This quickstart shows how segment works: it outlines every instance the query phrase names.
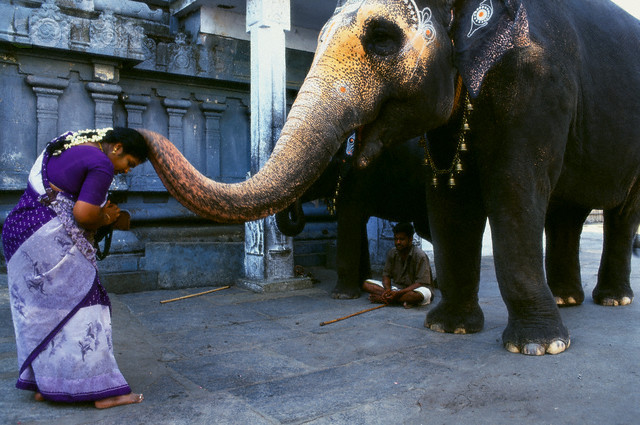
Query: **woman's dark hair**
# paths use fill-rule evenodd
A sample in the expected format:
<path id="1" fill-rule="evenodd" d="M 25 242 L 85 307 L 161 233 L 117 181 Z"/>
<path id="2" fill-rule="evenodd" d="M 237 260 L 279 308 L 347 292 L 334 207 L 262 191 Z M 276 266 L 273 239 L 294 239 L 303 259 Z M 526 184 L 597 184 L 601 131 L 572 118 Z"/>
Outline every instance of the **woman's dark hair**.
<path id="1" fill-rule="evenodd" d="M 121 143 L 123 147 L 123 154 L 130 154 L 141 162 L 145 162 L 148 158 L 148 154 L 149 150 L 145 140 L 140 133 L 133 129 L 121 127 L 116 127 L 112 130 L 108 131 L 102 141 L 110 144 Z"/>
<path id="2" fill-rule="evenodd" d="M 394 234 L 399 233 L 404 233 L 411 238 L 414 234 L 414 229 L 413 225 L 409 222 L 403 222 L 396 224 L 393 228 L 393 232 Z"/>
<path id="3" fill-rule="evenodd" d="M 85 143 L 90 141 L 113 144 L 117 143 L 121 143 L 123 147 L 123 153 L 132 155 L 142 163 L 148 159 L 149 150 L 145 140 L 140 133 L 133 129 L 122 127 L 116 127 L 105 132 L 105 129 L 85 130 L 74 132 L 68 132 L 59 136 L 50 143 L 47 147 L 47 152 L 51 155 L 58 155 L 63 151 L 74 145 Z M 100 137 L 100 133 L 104 134 L 101 140 L 90 140 L 95 136 Z"/>

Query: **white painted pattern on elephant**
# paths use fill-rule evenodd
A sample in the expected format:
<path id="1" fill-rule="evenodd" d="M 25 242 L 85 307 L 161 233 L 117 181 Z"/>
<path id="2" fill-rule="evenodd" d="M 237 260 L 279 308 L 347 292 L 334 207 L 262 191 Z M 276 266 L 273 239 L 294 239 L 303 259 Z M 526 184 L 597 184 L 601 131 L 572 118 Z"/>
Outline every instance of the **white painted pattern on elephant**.
<path id="1" fill-rule="evenodd" d="M 408 7 L 410 2 L 414 9 L 410 11 L 415 22 L 414 27 L 424 38 L 429 45 L 435 39 L 436 35 L 436 31 L 431 19 L 432 17 L 432 10 L 428 7 L 423 8 L 425 9 L 420 10 L 414 0 L 403 0 Z"/>
<path id="2" fill-rule="evenodd" d="M 426 48 L 436 39 L 436 30 L 432 20 L 432 11 L 428 6 L 420 10 L 414 0 L 403 0 L 408 9 L 413 21 L 412 26 L 416 32 L 405 45 L 402 51 L 403 54 L 408 54 L 412 49 L 416 49 L 418 54 L 418 58 L 423 58 Z M 419 67 L 419 61 L 416 61 L 409 78 L 416 74 Z M 415 42 L 419 40 L 423 40 L 423 42 Z"/>
<path id="3" fill-rule="evenodd" d="M 477 30 L 486 26 L 491 18 L 493 14 L 493 6 L 491 0 L 483 0 L 482 2 L 474 12 L 471 18 L 471 27 L 467 37 L 471 37 Z"/>
<path id="4" fill-rule="evenodd" d="M 349 137 L 347 140 L 347 146 L 346 144 L 345 154 L 348 156 L 353 156 L 355 150 L 356 132 L 354 131 Z"/>
<path id="5" fill-rule="evenodd" d="M 428 45 L 435 39 L 436 35 L 436 31 L 434 26 L 431 20 L 432 14 L 430 8 L 426 7 L 419 13 L 420 19 L 419 17 L 418 31 L 425 39 Z"/>

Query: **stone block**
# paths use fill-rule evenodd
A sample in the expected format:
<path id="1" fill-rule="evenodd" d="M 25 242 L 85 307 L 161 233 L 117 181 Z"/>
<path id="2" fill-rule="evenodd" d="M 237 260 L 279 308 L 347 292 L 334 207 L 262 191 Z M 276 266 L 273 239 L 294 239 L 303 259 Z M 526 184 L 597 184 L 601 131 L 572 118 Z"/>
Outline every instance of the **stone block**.
<path id="1" fill-rule="evenodd" d="M 163 288 L 180 288 L 206 286 L 219 286 L 233 284 L 238 277 L 243 275 L 243 251 L 244 245 L 240 243 L 194 242 L 153 242 L 146 245 L 145 255 L 140 261 L 140 270 L 156 270 L 158 274 L 158 287 Z"/>
<path id="2" fill-rule="evenodd" d="M 101 282 L 107 291 L 111 293 L 120 294 L 149 291 L 158 289 L 158 272 L 140 271 L 137 272 L 111 273 L 103 273 L 99 274 Z"/>
<path id="3" fill-rule="evenodd" d="M 306 277 L 302 277 L 298 278 L 294 277 L 293 278 L 256 280 L 252 279 L 240 279 L 237 281 L 237 285 L 255 292 L 261 293 L 282 292 L 303 289 L 308 289 L 313 287 L 313 279 Z"/>

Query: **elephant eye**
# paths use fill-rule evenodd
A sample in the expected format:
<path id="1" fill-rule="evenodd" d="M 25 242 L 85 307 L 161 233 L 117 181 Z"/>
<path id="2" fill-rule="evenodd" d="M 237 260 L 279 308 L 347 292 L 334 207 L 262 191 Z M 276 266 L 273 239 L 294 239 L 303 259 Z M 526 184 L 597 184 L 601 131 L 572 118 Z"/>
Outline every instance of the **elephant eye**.
<path id="1" fill-rule="evenodd" d="M 380 56 L 388 56 L 394 54 L 399 51 L 404 41 L 404 35 L 399 27 L 395 24 L 389 21 L 380 19 L 375 19 L 368 22 L 365 27 L 364 34 L 362 38 L 362 43 L 366 52 Z"/>

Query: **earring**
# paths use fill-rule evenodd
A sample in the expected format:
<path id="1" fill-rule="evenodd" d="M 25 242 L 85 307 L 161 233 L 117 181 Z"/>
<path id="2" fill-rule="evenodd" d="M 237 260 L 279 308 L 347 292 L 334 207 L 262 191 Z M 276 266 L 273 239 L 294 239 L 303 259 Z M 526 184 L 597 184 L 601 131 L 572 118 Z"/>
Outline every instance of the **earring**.
<path id="1" fill-rule="evenodd" d="M 112 151 L 113 154 L 116 154 L 117 153 L 117 149 L 115 147 Z"/>

